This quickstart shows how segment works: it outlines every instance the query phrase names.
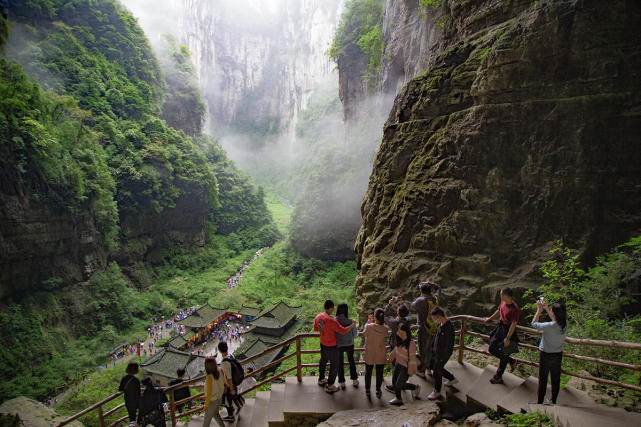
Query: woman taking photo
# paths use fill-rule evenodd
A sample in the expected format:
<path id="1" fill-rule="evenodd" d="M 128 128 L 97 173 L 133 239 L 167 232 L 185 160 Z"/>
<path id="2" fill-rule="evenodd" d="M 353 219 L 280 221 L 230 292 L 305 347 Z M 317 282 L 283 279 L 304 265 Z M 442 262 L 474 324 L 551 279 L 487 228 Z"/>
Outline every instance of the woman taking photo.
<path id="1" fill-rule="evenodd" d="M 552 398 L 544 403 L 549 404 L 556 404 L 559 392 L 563 349 L 563 345 L 567 330 L 567 326 L 566 311 L 564 306 L 558 303 L 553 304 L 551 311 L 541 298 L 537 303 L 537 311 L 532 322 L 532 327 L 543 332 L 539 347 L 540 353 L 538 383 L 538 403 L 543 405 L 547 387 L 547 378 L 549 372 L 551 378 Z M 540 316 L 543 310 L 547 312 L 551 320 L 550 322 L 538 322 Z"/>

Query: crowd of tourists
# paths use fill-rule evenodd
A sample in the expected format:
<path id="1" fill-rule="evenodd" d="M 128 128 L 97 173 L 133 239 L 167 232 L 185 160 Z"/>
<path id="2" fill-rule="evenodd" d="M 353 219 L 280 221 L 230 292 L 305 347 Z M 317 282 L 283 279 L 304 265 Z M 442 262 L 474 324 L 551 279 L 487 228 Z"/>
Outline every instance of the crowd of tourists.
<path id="1" fill-rule="evenodd" d="M 266 248 L 260 248 L 254 255 L 251 260 L 246 260 L 238 271 L 229 277 L 228 277 L 226 281 L 228 289 L 236 288 L 240 283 L 243 276 L 243 272 L 249 267 L 250 263 L 257 259 L 257 258 L 261 256 Z"/>
<path id="2" fill-rule="evenodd" d="M 320 333 L 321 352 L 318 383 L 330 394 L 346 388 L 344 359 L 348 362 L 350 379 L 354 387 L 358 387 L 359 383 L 354 354 L 354 338 L 359 335 L 365 338 L 365 349 L 363 357 L 365 364 L 365 394 L 370 397 L 371 381 L 374 370 L 376 375 L 375 391 L 377 398 L 381 398 L 383 390 L 383 371 L 386 364 L 392 364 L 392 384 L 385 385 L 384 389 L 394 394 L 394 398 L 388 402 L 393 405 L 403 405 L 402 390 L 410 390 L 413 398 L 419 399 L 421 385 L 410 382 L 409 378 L 414 375 L 423 378 L 430 376 L 435 387 L 428 396 L 429 400 L 445 399 L 444 386 L 453 386 L 459 381 L 444 367 L 453 353 L 455 338 L 454 327 L 440 303 L 440 287 L 434 282 L 421 282 L 418 287 L 419 296 L 408 306 L 400 296 L 392 297 L 384 308 L 377 308 L 370 313 L 366 324 L 360 333 L 356 327 L 356 321 L 349 317 L 347 303 L 340 303 L 336 308 L 336 316 L 332 317 L 335 302 L 327 300 L 324 305 L 324 311 L 315 317 L 313 328 Z M 532 327 L 543 332 L 539 347 L 540 352 L 539 381 L 537 403 L 556 404 L 559 391 L 563 342 L 566 334 L 566 309 L 558 303 L 549 308 L 542 299 L 537 302 L 537 311 L 532 321 Z M 484 320 L 488 323 L 498 318 L 498 324 L 490 334 L 489 353 L 499 358 L 499 367 L 489 383 L 503 385 L 503 375 L 508 365 L 513 372 L 518 361 L 510 356 L 518 351 L 519 338 L 516 329 L 520 316 L 520 310 L 511 288 L 505 287 L 500 292 L 501 302 L 496 311 Z M 552 389 L 550 399 L 545 399 L 548 375 L 551 375 Z M 550 322 L 538 322 L 543 310 L 548 314 Z M 417 328 L 411 327 L 414 320 L 410 314 L 410 310 L 416 313 Z M 418 356 L 412 329 L 417 329 Z M 386 345 L 391 349 L 388 357 Z M 329 362 L 329 373 L 325 377 Z M 334 385 L 337 378 L 339 386 Z"/>
<path id="3" fill-rule="evenodd" d="M 256 384 L 252 376 L 246 378 L 241 364 L 229 352 L 229 347 L 225 341 L 221 341 L 216 348 L 222 357 L 222 362 L 218 364 L 215 357 L 206 357 L 204 363 L 204 370 L 206 374 L 204 399 L 205 413 L 203 426 L 208 427 L 213 419 L 220 427 L 224 427 L 224 421 L 234 422 L 245 402 L 240 393 Z M 166 415 L 165 411 L 168 400 L 166 393 L 161 389 L 153 385 L 152 378 L 148 376 L 139 381 L 137 377 L 140 369 L 138 363 L 133 362 L 128 364 L 125 375 L 121 380 L 118 390 L 123 392 L 125 404 L 131 426 L 138 425 L 143 426 L 152 425 L 156 427 L 166 427 Z M 171 381 L 169 385 L 174 387 L 174 400 L 177 404 L 177 411 L 181 412 L 191 405 L 191 401 L 184 402 L 191 396 L 189 385 L 179 386 L 185 379 L 185 369 L 177 369 L 177 377 Z M 221 407 L 226 408 L 226 416 L 222 418 L 219 412 Z M 248 368 L 248 373 L 253 372 Z M 141 384 L 143 388 L 141 393 Z"/>

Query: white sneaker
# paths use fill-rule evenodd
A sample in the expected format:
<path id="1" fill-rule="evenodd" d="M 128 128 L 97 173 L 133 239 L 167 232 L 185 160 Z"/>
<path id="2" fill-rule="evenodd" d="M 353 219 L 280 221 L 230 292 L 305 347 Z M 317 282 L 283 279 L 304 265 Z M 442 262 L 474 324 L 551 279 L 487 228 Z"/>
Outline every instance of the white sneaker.
<path id="1" fill-rule="evenodd" d="M 354 387 L 358 387 L 359 385 L 359 381 L 360 380 L 356 379 L 352 381 L 352 383 Z"/>
<path id="2" fill-rule="evenodd" d="M 555 405 L 554 404 L 550 398 L 545 398 L 544 403 L 544 405 L 549 406 Z"/>
<path id="3" fill-rule="evenodd" d="M 439 391 L 433 390 L 428 397 L 429 400 L 436 400 L 442 398 L 442 393 Z"/>
<path id="4" fill-rule="evenodd" d="M 413 391 L 412 389 L 412 396 L 416 401 L 416 399 L 420 399 L 420 385 L 416 385 L 416 387 Z"/>
<path id="5" fill-rule="evenodd" d="M 459 382 L 458 379 L 454 378 L 455 379 L 449 380 L 444 381 L 444 385 L 447 386 L 452 386 L 458 383 Z"/>
<path id="6" fill-rule="evenodd" d="M 395 398 L 391 400 L 388 403 L 392 405 L 396 405 L 398 406 L 403 405 L 403 401 L 399 399 Z"/>
<path id="7" fill-rule="evenodd" d="M 339 384 L 341 389 L 344 390 L 345 390 L 346 387 L 345 382 L 340 382 Z"/>

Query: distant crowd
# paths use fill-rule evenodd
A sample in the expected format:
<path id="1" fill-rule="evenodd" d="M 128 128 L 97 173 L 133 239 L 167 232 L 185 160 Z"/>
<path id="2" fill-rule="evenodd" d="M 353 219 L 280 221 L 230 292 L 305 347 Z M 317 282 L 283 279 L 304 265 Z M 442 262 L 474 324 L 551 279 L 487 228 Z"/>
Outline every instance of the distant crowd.
<path id="1" fill-rule="evenodd" d="M 419 296 L 407 307 L 401 296 L 392 297 L 384 308 L 377 308 L 370 313 L 365 327 L 359 333 L 355 321 L 348 316 L 348 307 L 346 303 L 338 304 L 334 318 L 334 302 L 328 299 L 324 305 L 324 311 L 316 316 L 313 327 L 320 335 L 321 352 L 318 384 L 331 394 L 345 388 L 344 359 L 348 361 L 350 378 L 354 387 L 358 387 L 359 383 L 354 356 L 354 338 L 359 335 L 365 338 L 365 392 L 369 399 L 372 374 L 376 370 L 376 397 L 382 398 L 383 372 L 385 364 L 392 363 L 392 385 L 386 385 L 385 389 L 396 396 L 388 402 L 393 405 L 403 405 L 402 390 L 410 390 L 414 399 L 420 399 L 420 385 L 408 381 L 412 374 L 422 378 L 433 377 L 434 390 L 427 396 L 429 400 L 445 399 L 443 385 L 454 386 L 459 381 L 444 367 L 453 353 L 456 331 L 440 303 L 440 286 L 432 282 L 421 282 L 418 287 Z M 532 327 L 543 332 L 539 347 L 540 358 L 538 395 L 535 403 L 555 404 L 559 393 L 562 356 L 562 349 L 567 327 L 565 307 L 558 303 L 548 307 L 542 297 L 537 303 L 537 311 L 532 321 Z M 489 381 L 493 384 L 503 384 L 503 376 L 508 364 L 513 372 L 518 361 L 510 356 L 518 351 L 519 338 L 516 329 L 520 316 L 520 310 L 511 288 L 505 287 L 500 292 L 501 302 L 496 311 L 484 320 L 489 323 L 498 317 L 499 323 L 490 334 L 489 353 L 499 358 L 499 368 Z M 410 310 L 416 313 L 418 353 L 413 338 L 411 325 L 414 321 L 410 314 Z M 552 389 L 550 398 L 545 399 L 548 373 L 551 377 Z M 543 310 L 548 314 L 550 322 L 538 322 Z M 390 345 L 391 351 L 387 357 L 386 345 Z M 329 374 L 324 377 L 329 363 Z M 339 387 L 334 384 L 338 376 Z"/>
<path id="2" fill-rule="evenodd" d="M 252 259 L 244 262 L 240 269 L 226 280 L 228 290 L 229 289 L 236 288 L 240 283 L 243 276 L 243 272 L 249 267 L 250 263 L 257 259 L 257 258 L 261 256 L 266 248 L 260 248 L 255 254 Z"/>

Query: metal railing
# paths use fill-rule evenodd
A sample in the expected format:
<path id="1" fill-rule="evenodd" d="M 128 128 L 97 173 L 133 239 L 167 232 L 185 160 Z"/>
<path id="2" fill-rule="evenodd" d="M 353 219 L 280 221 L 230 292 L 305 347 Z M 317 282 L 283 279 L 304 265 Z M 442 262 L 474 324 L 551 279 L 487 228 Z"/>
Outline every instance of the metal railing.
<path id="1" fill-rule="evenodd" d="M 290 373 L 296 371 L 297 382 L 301 382 L 304 368 L 318 367 L 319 363 L 302 363 L 302 355 L 309 354 L 319 354 L 321 349 L 307 350 L 302 350 L 302 340 L 308 338 L 319 338 L 319 333 L 300 333 L 291 338 L 266 349 L 262 352 L 240 361 L 241 365 L 245 365 L 267 354 L 279 351 L 295 342 L 296 347 L 294 352 L 287 354 L 252 372 L 245 375 L 246 379 L 261 374 L 277 366 L 291 358 L 296 358 L 296 365 L 276 373 L 239 393 L 243 395 L 249 393 Z M 190 409 L 186 404 L 182 409 L 188 408 L 185 412 L 178 412 L 178 406 L 194 401 L 204 400 L 204 391 L 182 400 L 174 401 L 174 390 L 187 387 L 203 390 L 204 375 L 198 377 L 173 386 L 162 388 L 164 392 L 168 394 L 168 411 L 172 426 L 175 426 L 179 418 L 189 416 L 205 411 L 204 403 Z M 464 351 L 470 351 L 491 356 L 487 350 L 470 347 L 465 344 L 465 336 L 489 339 L 489 335 L 468 330 L 469 323 L 477 323 L 489 326 L 494 325 L 485 323 L 485 319 L 467 315 L 450 316 L 451 321 L 461 322 L 461 328 L 455 332 L 459 337 L 459 342 L 453 349 L 458 352 L 457 359 L 459 363 L 463 362 Z M 128 420 L 127 414 L 106 425 L 106 418 L 124 408 L 124 402 L 104 412 L 104 405 L 119 397 L 124 393 L 118 392 L 67 418 L 57 425 L 61 427 L 93 411 L 97 411 L 98 423 L 100 427 L 113 427 Z M 637 343 L 572 338 L 568 337 L 565 342 L 576 345 L 609 347 L 641 351 L 641 344 Z M 572 354 L 564 352 L 563 357 L 636 371 L 641 371 L 641 365 L 637 365 Z M 598 383 L 611 385 L 641 392 L 640 386 L 568 371 L 562 369 L 562 373 L 572 376 L 594 381 Z M 528 335 L 535 336 L 542 335 L 537 330 L 517 325 L 518 330 Z M 538 347 L 520 342 L 518 347 L 539 352 Z M 538 367 L 539 363 L 517 358 L 519 362 L 528 365 Z M 354 352 L 362 352 L 365 348 L 355 348 Z M 363 365 L 364 361 L 357 361 L 356 364 Z"/>

